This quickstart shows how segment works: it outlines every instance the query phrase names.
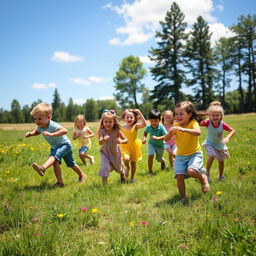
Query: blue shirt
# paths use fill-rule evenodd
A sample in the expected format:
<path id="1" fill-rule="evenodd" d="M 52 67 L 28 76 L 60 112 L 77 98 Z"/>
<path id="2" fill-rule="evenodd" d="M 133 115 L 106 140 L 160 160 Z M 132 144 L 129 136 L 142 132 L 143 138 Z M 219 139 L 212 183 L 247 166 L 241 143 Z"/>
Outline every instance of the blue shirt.
<path id="1" fill-rule="evenodd" d="M 64 144 L 70 144 L 71 146 L 71 142 L 69 139 L 66 135 L 63 135 L 59 136 L 44 136 L 44 137 L 49 144 L 50 144 L 52 149 L 55 149 L 60 146 Z M 45 131 L 51 133 L 55 132 L 61 128 L 62 128 L 62 126 L 56 122 L 50 120 L 47 127 L 45 128 L 37 127 L 37 132 L 42 133 Z"/>
<path id="2" fill-rule="evenodd" d="M 151 125 L 147 125 L 147 126 L 144 132 L 150 134 L 149 143 L 153 145 L 154 146 L 162 148 L 166 147 L 165 146 L 165 141 L 163 140 L 158 140 L 152 139 L 152 136 L 164 136 L 167 132 L 164 126 L 160 124 L 159 124 L 157 128 L 155 130 Z"/>

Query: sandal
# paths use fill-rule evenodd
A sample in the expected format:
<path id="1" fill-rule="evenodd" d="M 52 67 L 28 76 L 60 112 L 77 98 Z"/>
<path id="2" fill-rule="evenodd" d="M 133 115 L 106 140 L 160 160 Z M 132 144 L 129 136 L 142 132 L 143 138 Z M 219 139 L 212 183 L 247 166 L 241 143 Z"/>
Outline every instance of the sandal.
<path id="1" fill-rule="evenodd" d="M 45 169 L 41 166 L 35 163 L 33 163 L 32 166 L 35 171 L 41 176 L 44 176 Z"/>
<path id="2" fill-rule="evenodd" d="M 87 175 L 81 175 L 83 176 L 79 177 L 79 183 L 83 183 L 87 178 Z"/>

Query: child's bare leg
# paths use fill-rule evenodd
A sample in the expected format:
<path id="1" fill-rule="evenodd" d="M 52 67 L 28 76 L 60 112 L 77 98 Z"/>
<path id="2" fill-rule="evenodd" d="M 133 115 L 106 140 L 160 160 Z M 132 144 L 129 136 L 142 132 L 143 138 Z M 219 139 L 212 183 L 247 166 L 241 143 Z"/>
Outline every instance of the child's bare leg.
<path id="1" fill-rule="evenodd" d="M 222 177 L 223 176 L 224 168 L 224 161 L 218 161 L 219 173 L 219 177 Z"/>
<path id="2" fill-rule="evenodd" d="M 126 179 L 129 175 L 130 168 L 129 161 L 130 163 L 129 159 L 125 158 L 124 158 L 123 162 L 126 168 L 125 173 L 124 172 Z"/>
<path id="3" fill-rule="evenodd" d="M 80 180 L 82 177 L 86 177 L 87 176 L 83 173 L 78 165 L 75 165 L 71 167 L 78 175 Z"/>
<path id="4" fill-rule="evenodd" d="M 173 153 L 171 148 L 166 148 L 167 151 L 169 156 L 169 162 L 172 169 L 173 169 Z"/>
<path id="5" fill-rule="evenodd" d="M 178 190 L 182 199 L 185 198 L 186 198 L 186 194 L 185 183 L 185 176 L 181 174 L 178 174 L 176 177 L 177 184 Z"/>
<path id="6" fill-rule="evenodd" d="M 47 160 L 42 166 L 44 169 L 45 170 L 49 168 L 51 166 L 57 161 L 55 157 L 54 156 L 50 156 Z"/>
<path id="7" fill-rule="evenodd" d="M 208 156 L 207 164 L 206 165 L 206 169 L 209 174 L 210 172 L 210 171 L 213 161 L 215 157 L 211 156 Z"/>
<path id="8" fill-rule="evenodd" d="M 58 183 L 63 184 L 64 184 L 63 182 L 61 170 L 60 166 L 59 161 L 56 160 L 53 165 L 55 175 L 57 179 Z"/>
<path id="9" fill-rule="evenodd" d="M 85 157 L 84 153 L 80 153 L 79 156 L 81 160 L 83 163 L 84 164 L 86 165 Z"/>
<path id="10" fill-rule="evenodd" d="M 153 172 L 152 171 L 153 163 L 154 155 L 148 155 L 148 171 L 151 176 Z"/>
<path id="11" fill-rule="evenodd" d="M 93 156 L 86 154 L 85 153 L 85 158 L 88 158 L 89 159 L 91 164 L 94 164 L 94 156 Z"/>
<path id="12" fill-rule="evenodd" d="M 104 186 L 107 185 L 107 177 L 102 177 L 102 183 Z"/>
<path id="13" fill-rule="evenodd" d="M 134 178 L 136 171 L 136 162 L 131 161 L 131 182 L 134 182 Z"/>
<path id="14" fill-rule="evenodd" d="M 210 190 L 210 188 L 207 177 L 205 174 L 202 174 L 193 169 L 188 169 L 188 175 L 199 180 L 202 186 L 202 190 L 205 194 L 206 193 Z"/>

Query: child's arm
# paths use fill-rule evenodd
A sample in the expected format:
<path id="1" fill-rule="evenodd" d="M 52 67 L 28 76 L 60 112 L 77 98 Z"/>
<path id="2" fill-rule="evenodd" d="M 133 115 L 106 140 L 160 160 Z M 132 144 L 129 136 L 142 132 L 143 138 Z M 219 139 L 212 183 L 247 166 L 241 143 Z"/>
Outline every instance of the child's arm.
<path id="1" fill-rule="evenodd" d="M 222 139 L 222 143 L 225 144 L 226 144 L 229 140 L 235 133 L 235 131 L 232 127 L 228 126 L 229 127 L 228 134 L 225 138 Z"/>
<path id="2" fill-rule="evenodd" d="M 147 139 L 147 134 L 149 133 L 145 132 L 144 131 L 143 136 L 142 144 L 145 144 Z"/>
<path id="3" fill-rule="evenodd" d="M 72 138 L 73 136 L 73 140 L 77 139 L 81 134 L 82 133 L 78 132 L 74 131 L 73 134 Z"/>
<path id="4" fill-rule="evenodd" d="M 63 127 L 60 128 L 55 131 L 56 132 L 51 133 L 47 131 L 43 131 L 45 132 L 41 133 L 45 136 L 51 136 L 49 137 L 56 136 L 60 136 L 64 135 L 68 133 L 67 129 Z"/>
<path id="5" fill-rule="evenodd" d="M 174 135 L 173 130 L 172 128 L 174 127 L 171 127 L 168 132 L 164 135 L 160 136 L 152 136 L 152 139 L 159 140 L 163 140 L 167 141 L 168 140 Z"/>
<path id="6" fill-rule="evenodd" d="M 87 131 L 88 135 L 82 136 L 86 139 L 88 139 L 94 136 L 94 133 L 89 129 L 91 128 L 87 128 Z"/>
<path id="7" fill-rule="evenodd" d="M 200 128 L 191 128 L 193 129 L 184 128 L 179 126 L 175 126 L 170 129 L 173 129 L 173 131 L 187 132 L 188 133 L 195 136 L 199 136 L 201 135 L 201 131 Z"/>
<path id="8" fill-rule="evenodd" d="M 29 132 L 28 131 L 25 135 L 26 138 L 33 136 L 36 136 L 40 134 L 35 128 L 33 131 Z"/>
<path id="9" fill-rule="evenodd" d="M 140 117 L 140 122 L 136 123 L 136 127 L 137 129 L 144 128 L 146 125 L 146 121 L 143 115 L 140 111 L 139 109 L 134 109 L 134 112 L 138 114 L 137 115 Z"/>
<path id="10" fill-rule="evenodd" d="M 102 145 L 111 137 L 108 135 L 103 136 L 103 135 L 101 131 L 100 130 L 98 134 L 99 138 L 99 144 Z"/>
<path id="11" fill-rule="evenodd" d="M 126 138 L 121 130 L 119 130 L 118 134 L 117 143 L 120 144 L 126 144 L 128 141 L 128 139 Z"/>

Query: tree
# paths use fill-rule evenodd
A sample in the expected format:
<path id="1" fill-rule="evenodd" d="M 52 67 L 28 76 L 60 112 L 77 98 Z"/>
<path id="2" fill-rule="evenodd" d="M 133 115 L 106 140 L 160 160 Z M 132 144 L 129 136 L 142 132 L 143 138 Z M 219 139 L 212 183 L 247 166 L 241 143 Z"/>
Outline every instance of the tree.
<path id="1" fill-rule="evenodd" d="M 213 100 L 213 86 L 214 78 L 216 71 L 214 68 L 214 56 L 213 51 L 211 47 L 211 34 L 209 31 L 209 26 L 201 16 L 199 16 L 194 24 L 189 38 L 187 42 L 187 47 L 186 54 L 187 60 L 186 64 L 188 71 L 191 75 L 191 78 L 187 80 L 188 85 L 193 87 L 195 93 L 195 97 L 200 104 L 203 109 L 206 109 L 207 105 Z"/>
<path id="2" fill-rule="evenodd" d="M 137 98 L 137 94 L 143 92 L 144 84 L 141 83 L 141 80 L 146 76 L 146 71 L 143 67 L 143 65 L 139 58 L 131 55 L 123 59 L 119 66 L 119 70 L 116 72 L 116 76 L 114 77 L 115 87 L 117 93 L 113 95 L 123 108 L 133 107 L 139 108 L 139 106 Z"/>
<path id="3" fill-rule="evenodd" d="M 16 123 L 20 123 L 23 122 L 23 116 L 19 102 L 15 99 L 14 99 L 11 104 L 11 110 L 12 118 L 12 122 Z"/>
<path id="4" fill-rule="evenodd" d="M 154 101 L 155 105 L 161 102 L 165 99 L 174 99 L 175 104 L 180 101 L 180 91 L 185 79 L 185 73 L 181 66 L 183 65 L 184 43 L 187 38 L 185 31 L 187 24 L 184 20 L 185 16 L 181 11 L 180 8 L 175 1 L 167 13 L 164 21 L 160 21 L 162 28 L 161 32 L 156 32 L 156 35 L 158 47 L 156 48 L 151 48 L 149 52 L 151 53 L 150 59 L 156 63 L 155 66 L 150 69 L 152 75 L 154 79 L 158 83 L 152 92 L 152 97 L 151 97 Z"/>
<path id="5" fill-rule="evenodd" d="M 109 99 L 107 100 L 97 100 L 98 112 L 98 118 L 101 118 L 101 116 L 103 112 L 104 109 L 114 109 L 117 113 L 121 112 L 120 108 L 117 105 L 115 100 Z"/>
<path id="6" fill-rule="evenodd" d="M 57 87 L 54 91 L 53 98 L 52 107 L 53 115 L 52 113 L 52 118 L 55 122 L 56 121 L 60 122 L 65 120 L 65 107 L 64 103 L 61 102 L 60 96 L 58 92 Z"/>
<path id="7" fill-rule="evenodd" d="M 227 38 L 221 37 L 216 43 L 215 49 L 215 53 L 217 58 L 217 63 L 219 63 L 221 69 L 220 74 L 221 85 L 217 87 L 219 90 L 221 98 L 222 104 L 225 108 L 226 104 L 225 100 L 226 88 L 230 87 L 230 83 L 231 79 L 229 78 L 229 74 L 233 67 L 233 57 L 232 59 L 234 49 L 233 44 L 233 39 L 231 38 Z"/>
<path id="8" fill-rule="evenodd" d="M 22 111 L 24 119 L 24 122 L 27 123 L 32 122 L 33 120 L 31 114 L 30 116 L 31 108 L 30 109 L 29 105 L 26 104 L 26 105 L 23 106 Z"/>
<path id="9" fill-rule="evenodd" d="M 70 97 L 68 104 L 66 108 L 66 121 L 71 122 L 69 121 L 74 121 L 75 117 L 77 113 L 75 112 L 75 108 L 72 98 Z"/>
<path id="10" fill-rule="evenodd" d="M 92 99 L 88 99 L 85 104 L 85 117 L 87 121 L 96 121 L 98 118 L 98 108 L 95 100 L 91 98 Z"/>

